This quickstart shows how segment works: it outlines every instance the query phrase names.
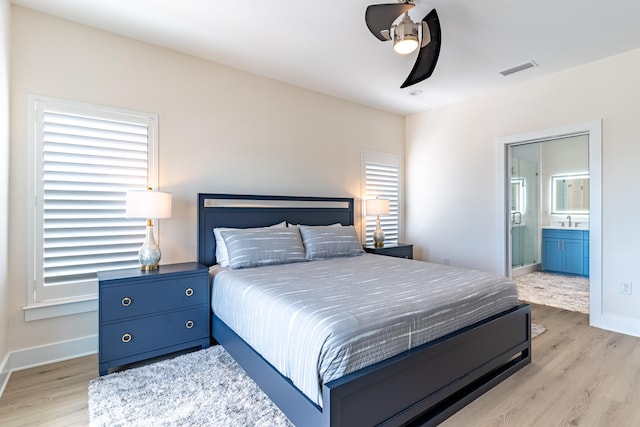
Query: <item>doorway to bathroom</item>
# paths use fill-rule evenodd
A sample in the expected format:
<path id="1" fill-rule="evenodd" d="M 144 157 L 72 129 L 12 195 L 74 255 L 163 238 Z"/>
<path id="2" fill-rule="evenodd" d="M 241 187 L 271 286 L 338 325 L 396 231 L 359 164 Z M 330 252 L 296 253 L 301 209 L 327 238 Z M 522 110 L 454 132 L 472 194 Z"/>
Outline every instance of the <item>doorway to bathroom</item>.
<path id="1" fill-rule="evenodd" d="M 589 313 L 589 251 L 588 247 L 589 219 L 589 135 L 580 134 L 510 145 L 508 149 L 510 165 L 507 178 L 510 184 L 509 204 L 510 208 L 511 277 L 517 282 L 521 298 L 527 301 L 585 313 Z"/>
<path id="2" fill-rule="evenodd" d="M 589 207 L 588 234 L 589 242 L 584 252 L 588 257 L 588 276 L 589 320 L 591 325 L 607 328 L 611 328 L 611 319 L 603 312 L 602 259 L 602 120 L 595 120 L 575 124 L 505 136 L 497 138 L 497 164 L 504 166 L 497 169 L 497 198 L 498 210 L 503 213 L 497 216 L 498 240 L 504 243 L 497 259 L 497 271 L 504 272 L 505 276 L 512 277 L 512 248 L 511 227 L 512 217 L 511 150 L 519 145 L 544 142 L 582 135 L 588 137 Z M 539 189 L 539 201 L 551 200 L 547 192 L 551 192 L 551 184 L 546 184 L 542 177 L 545 173 L 546 161 L 539 163 L 540 184 Z M 539 221 L 541 229 L 546 217 L 540 214 Z M 575 226 L 575 217 L 571 215 L 572 225 Z M 563 214 L 568 226 L 568 214 Z M 544 215 L 544 208 L 541 204 L 540 212 Z M 562 217 L 557 213 L 556 221 Z M 557 156 L 556 160 L 560 160 L 562 156 Z M 538 241 L 542 240 L 539 234 Z M 562 226 L 556 222 L 557 226 Z"/>
<path id="3" fill-rule="evenodd" d="M 510 183 L 509 203 L 510 207 L 511 273 L 512 277 L 543 269 L 543 259 L 550 260 L 543 255 L 543 231 L 550 229 L 589 230 L 589 136 L 585 134 L 560 137 L 509 145 L 508 149 L 510 161 L 508 179 Z M 581 263 L 579 270 L 574 269 L 564 272 L 588 277 L 588 265 L 583 265 L 583 259 L 572 260 L 574 264 Z M 563 273 L 560 268 L 547 268 L 547 270 Z M 584 256 L 588 260 L 588 247 Z"/>

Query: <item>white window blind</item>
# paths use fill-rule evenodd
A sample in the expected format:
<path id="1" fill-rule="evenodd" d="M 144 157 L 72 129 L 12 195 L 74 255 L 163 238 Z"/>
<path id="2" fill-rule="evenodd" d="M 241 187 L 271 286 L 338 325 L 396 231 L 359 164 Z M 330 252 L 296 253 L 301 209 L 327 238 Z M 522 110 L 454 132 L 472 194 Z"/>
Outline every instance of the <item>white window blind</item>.
<path id="1" fill-rule="evenodd" d="M 155 185 L 155 149 L 156 119 L 153 115 L 127 112 L 104 107 L 81 105 L 59 100 L 38 98 L 33 100 L 34 113 L 34 198 L 33 281 L 31 302 L 36 303 L 64 298 L 74 298 L 97 294 L 97 271 L 138 266 L 137 253 L 145 236 L 145 220 L 125 218 L 126 191 L 142 190 Z"/>
<path id="2" fill-rule="evenodd" d="M 385 234 L 385 243 L 392 244 L 397 244 L 399 239 L 399 217 L 400 195 L 400 160 L 399 156 L 377 153 L 365 152 L 363 155 L 363 212 L 366 213 L 364 203 L 368 199 L 372 199 L 378 197 L 382 199 L 388 199 L 390 202 L 390 215 L 380 216 L 381 226 Z M 365 216 L 365 227 L 366 245 L 371 246 L 374 244 L 373 239 L 373 235 L 376 225 L 376 216 Z"/>

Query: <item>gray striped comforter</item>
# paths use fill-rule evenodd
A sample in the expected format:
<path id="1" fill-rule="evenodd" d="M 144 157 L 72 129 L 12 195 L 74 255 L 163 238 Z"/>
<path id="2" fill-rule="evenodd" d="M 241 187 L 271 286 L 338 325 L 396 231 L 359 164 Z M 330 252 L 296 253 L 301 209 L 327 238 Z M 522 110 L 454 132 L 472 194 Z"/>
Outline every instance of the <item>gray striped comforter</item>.
<path id="1" fill-rule="evenodd" d="M 517 288 L 511 280 L 484 272 L 378 255 L 367 255 L 236 270 L 213 267 L 212 306 L 213 312 L 313 401 L 322 407 L 322 384 L 454 331 L 517 305 Z"/>

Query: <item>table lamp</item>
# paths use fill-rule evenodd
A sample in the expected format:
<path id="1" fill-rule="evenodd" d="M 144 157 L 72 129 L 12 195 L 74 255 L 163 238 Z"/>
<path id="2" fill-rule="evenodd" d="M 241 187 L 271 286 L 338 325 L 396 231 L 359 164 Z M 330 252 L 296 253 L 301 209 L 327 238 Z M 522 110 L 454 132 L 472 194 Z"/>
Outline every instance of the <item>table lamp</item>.
<path id="1" fill-rule="evenodd" d="M 161 252 L 159 247 L 154 238 L 153 225 L 152 219 L 171 218 L 171 205 L 172 197 L 171 193 L 154 191 L 150 188 L 145 191 L 128 191 L 126 197 L 126 218 L 143 218 L 147 219 L 146 232 L 145 239 L 142 246 L 139 251 L 139 259 L 141 266 L 141 270 L 145 271 L 158 269 L 158 264 L 161 257 Z"/>

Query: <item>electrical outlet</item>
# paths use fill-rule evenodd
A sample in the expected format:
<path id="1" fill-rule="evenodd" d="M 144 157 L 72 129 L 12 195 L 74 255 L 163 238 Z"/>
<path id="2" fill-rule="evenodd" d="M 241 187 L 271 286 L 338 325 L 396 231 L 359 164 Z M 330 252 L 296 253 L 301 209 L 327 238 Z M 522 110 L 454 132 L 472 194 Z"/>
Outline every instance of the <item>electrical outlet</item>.
<path id="1" fill-rule="evenodd" d="M 620 293 L 624 295 L 631 295 L 632 293 L 632 282 L 621 282 L 620 285 Z"/>

